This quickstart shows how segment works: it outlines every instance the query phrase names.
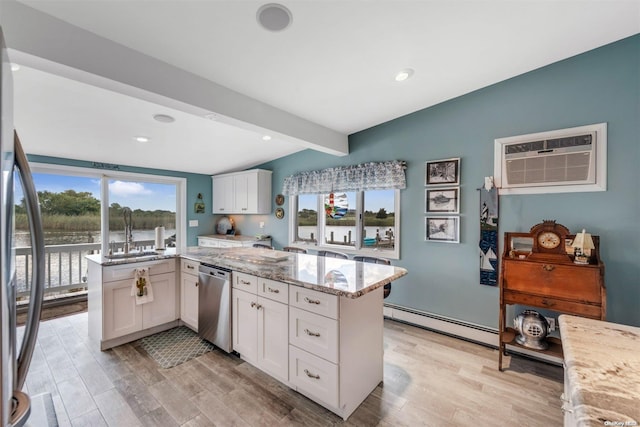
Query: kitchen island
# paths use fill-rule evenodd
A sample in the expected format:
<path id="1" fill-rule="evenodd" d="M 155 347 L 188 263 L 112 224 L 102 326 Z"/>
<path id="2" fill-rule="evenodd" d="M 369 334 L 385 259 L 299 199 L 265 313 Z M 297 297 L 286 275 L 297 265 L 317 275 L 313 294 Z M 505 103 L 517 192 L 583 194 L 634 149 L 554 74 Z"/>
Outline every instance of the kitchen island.
<path id="1" fill-rule="evenodd" d="M 232 270 L 232 318 L 233 350 L 245 360 L 285 384 L 346 419 L 383 379 L 383 289 L 385 285 L 407 274 L 406 270 L 398 267 L 254 248 L 207 248 L 197 247 L 174 256 L 185 264 L 201 263 Z M 166 274 L 170 263 L 178 264 L 169 254 L 141 258 L 103 259 L 98 256 L 90 257 L 89 270 L 89 331 L 104 342 L 105 327 L 115 323 L 107 318 L 129 319 L 117 312 L 123 305 L 135 308 L 135 302 L 127 301 L 131 287 L 130 272 L 141 266 L 147 266 L 152 274 Z M 179 316 L 173 321 L 168 316 L 166 324 L 154 325 L 152 330 L 147 330 L 144 323 L 135 332 L 111 338 L 103 348 L 136 339 L 148 332 L 154 333 L 163 328 L 173 327 Z M 171 291 L 163 292 L 164 298 L 157 302 L 165 307 L 179 307 L 180 293 L 176 288 L 171 301 Z M 120 302 L 107 309 L 109 288 L 117 288 Z M 103 279 L 127 276 L 115 286 Z M 156 312 L 155 308 L 142 306 L 143 316 L 145 312 Z M 157 281 L 152 275 L 154 294 Z M 120 320 L 121 325 L 128 326 L 130 322 Z"/>
<path id="2" fill-rule="evenodd" d="M 565 426 L 637 426 L 640 421 L 640 336 L 640 328 L 570 315 L 560 315 L 559 324 L 564 351 L 565 385 L 563 408 L 565 415 Z"/>

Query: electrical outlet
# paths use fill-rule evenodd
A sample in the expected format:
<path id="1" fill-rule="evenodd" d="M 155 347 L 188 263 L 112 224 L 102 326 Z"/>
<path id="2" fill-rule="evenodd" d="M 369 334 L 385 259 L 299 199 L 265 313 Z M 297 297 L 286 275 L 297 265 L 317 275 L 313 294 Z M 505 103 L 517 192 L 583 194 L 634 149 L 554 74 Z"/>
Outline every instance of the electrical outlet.
<path id="1" fill-rule="evenodd" d="M 265 223 L 266 222 L 262 221 L 259 223 L 259 228 L 262 229 L 264 229 Z"/>
<path id="2" fill-rule="evenodd" d="M 551 317 L 546 317 L 546 319 L 549 325 L 549 332 L 555 331 L 556 327 L 556 319 Z"/>

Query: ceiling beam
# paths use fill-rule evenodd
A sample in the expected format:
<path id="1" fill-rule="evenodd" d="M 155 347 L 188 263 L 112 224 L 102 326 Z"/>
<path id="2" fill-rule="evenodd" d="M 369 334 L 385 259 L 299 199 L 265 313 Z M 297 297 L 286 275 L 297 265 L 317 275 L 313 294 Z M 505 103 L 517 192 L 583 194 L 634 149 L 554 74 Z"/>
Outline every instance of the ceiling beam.
<path id="1" fill-rule="evenodd" d="M 268 134 L 273 137 L 296 143 L 303 147 L 339 156 L 348 155 L 348 139 L 346 135 L 304 119 L 222 86 L 216 83 L 104 38 L 12 0 L 2 0 L 2 13 L 0 17 L 11 61 L 43 71 L 52 73 L 193 114 L 204 116 L 212 113 L 215 120 L 242 128 Z"/>

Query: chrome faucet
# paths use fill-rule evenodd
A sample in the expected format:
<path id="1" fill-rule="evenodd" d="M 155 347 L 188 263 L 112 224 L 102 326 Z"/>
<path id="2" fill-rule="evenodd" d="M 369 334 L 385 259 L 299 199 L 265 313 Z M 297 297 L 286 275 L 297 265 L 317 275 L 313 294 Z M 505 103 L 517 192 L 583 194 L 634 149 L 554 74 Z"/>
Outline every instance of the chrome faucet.
<path id="1" fill-rule="evenodd" d="M 133 243 L 132 228 L 132 212 L 130 208 L 126 207 L 123 209 L 124 225 L 125 240 L 123 248 L 123 251 L 126 255 L 132 248 Z"/>

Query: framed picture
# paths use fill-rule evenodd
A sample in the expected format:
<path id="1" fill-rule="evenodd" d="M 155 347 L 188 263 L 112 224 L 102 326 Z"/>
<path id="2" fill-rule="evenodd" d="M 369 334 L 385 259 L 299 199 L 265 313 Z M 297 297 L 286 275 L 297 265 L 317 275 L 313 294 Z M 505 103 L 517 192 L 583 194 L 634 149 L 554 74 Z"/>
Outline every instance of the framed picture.
<path id="1" fill-rule="evenodd" d="M 205 204 L 202 202 L 196 202 L 194 205 L 194 211 L 196 214 L 205 213 Z"/>
<path id="2" fill-rule="evenodd" d="M 426 161 L 425 180 L 425 185 L 460 185 L 460 158 L 448 159 L 432 161 Z"/>
<path id="3" fill-rule="evenodd" d="M 459 234 L 460 218 L 457 216 L 449 216 L 443 217 L 427 216 L 425 219 L 425 229 L 426 233 L 425 238 L 426 241 L 440 242 L 455 243 L 460 243 Z"/>
<path id="4" fill-rule="evenodd" d="M 459 187 L 451 187 L 449 188 L 427 188 L 425 191 L 425 213 L 459 213 L 460 208 Z"/>

